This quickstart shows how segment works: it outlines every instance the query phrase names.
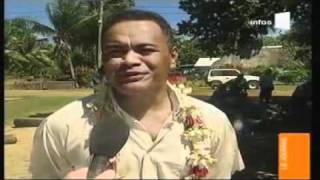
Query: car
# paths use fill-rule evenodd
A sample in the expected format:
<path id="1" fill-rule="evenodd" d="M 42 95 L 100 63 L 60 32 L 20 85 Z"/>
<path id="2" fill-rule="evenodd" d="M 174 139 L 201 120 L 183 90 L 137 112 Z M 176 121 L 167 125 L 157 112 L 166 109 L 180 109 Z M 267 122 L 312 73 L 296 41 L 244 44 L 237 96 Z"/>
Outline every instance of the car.
<path id="1" fill-rule="evenodd" d="M 211 86 L 212 89 L 216 89 L 221 85 L 226 83 L 234 79 L 236 79 L 239 74 L 241 74 L 241 72 L 237 69 L 210 69 L 207 74 L 206 79 L 207 84 Z M 259 77 L 257 76 L 248 75 L 244 75 L 244 80 L 245 78 L 248 83 L 248 88 L 251 89 L 258 89 L 259 87 Z"/>

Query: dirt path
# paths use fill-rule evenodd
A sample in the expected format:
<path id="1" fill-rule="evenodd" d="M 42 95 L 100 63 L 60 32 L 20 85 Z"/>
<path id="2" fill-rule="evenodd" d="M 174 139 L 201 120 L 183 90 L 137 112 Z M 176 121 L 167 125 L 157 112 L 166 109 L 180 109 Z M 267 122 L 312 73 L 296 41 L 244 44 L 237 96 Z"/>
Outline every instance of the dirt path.
<path id="1" fill-rule="evenodd" d="M 12 134 L 16 135 L 17 139 L 17 143 L 15 144 L 6 144 L 4 148 L 5 152 L 5 178 L 8 179 L 30 179 L 31 175 L 28 171 L 29 164 L 30 160 L 30 154 L 32 147 L 32 141 L 34 133 L 36 129 L 37 128 L 31 127 L 33 128 L 16 128 L 6 127 L 5 130 L 6 134 Z"/>

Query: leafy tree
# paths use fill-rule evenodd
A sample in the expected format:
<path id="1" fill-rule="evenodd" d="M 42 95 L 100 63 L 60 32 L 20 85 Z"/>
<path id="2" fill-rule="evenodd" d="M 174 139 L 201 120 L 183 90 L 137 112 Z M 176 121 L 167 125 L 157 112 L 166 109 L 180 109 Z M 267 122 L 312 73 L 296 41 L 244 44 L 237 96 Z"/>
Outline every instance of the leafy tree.
<path id="1" fill-rule="evenodd" d="M 91 68 L 97 68 L 97 56 L 98 46 L 97 48 L 98 40 L 98 26 L 100 6 L 100 0 L 89 0 L 84 2 L 84 4 L 87 8 L 87 16 L 73 26 L 77 28 L 77 32 L 74 36 L 74 45 L 71 46 L 75 47 L 72 53 L 72 59 L 74 63 L 75 61 L 75 66 L 80 66 L 81 69 L 83 65 L 84 66 L 88 66 Z M 104 6 L 103 19 L 118 11 L 122 9 L 128 9 L 134 5 L 133 0 L 104 0 Z"/>
<path id="2" fill-rule="evenodd" d="M 291 16 L 293 20 L 292 24 L 291 29 L 283 38 L 288 40 L 297 42 L 300 45 L 310 45 L 311 43 L 311 11 L 312 5 L 311 0 L 306 0 L 302 1 L 298 0 L 286 0 L 285 6 L 286 10 L 290 11 L 291 12 Z"/>
<path id="3" fill-rule="evenodd" d="M 178 62 L 178 66 L 191 64 L 195 64 L 197 60 L 201 57 L 206 57 L 206 52 L 200 49 L 198 40 L 196 39 L 191 39 L 185 36 L 180 36 L 176 35 L 174 40 L 178 50 L 179 50 Z"/>
<path id="4" fill-rule="evenodd" d="M 232 54 L 238 55 L 241 57 L 247 58 L 258 53 L 262 46 L 262 35 L 267 34 L 270 26 L 261 26 L 250 25 L 250 20 L 269 20 L 273 22 L 274 13 L 281 12 L 283 8 L 282 2 L 271 0 L 204 0 L 200 1 L 196 0 L 180 0 L 180 8 L 186 11 L 190 15 L 190 19 L 179 24 L 178 24 L 180 33 L 187 34 L 198 38 L 201 43 L 201 48 L 207 51 L 210 56 L 220 56 Z"/>
<path id="5" fill-rule="evenodd" d="M 303 63 L 306 67 L 311 68 L 311 58 L 312 54 L 311 41 L 311 12 L 312 4 L 310 0 L 301 1 L 295 0 L 288 1 L 286 5 L 286 9 L 290 11 L 293 20 L 291 28 L 289 32 L 280 36 L 281 41 L 282 40 L 284 48 L 290 56 L 289 59 L 297 61 Z"/>
<path id="6" fill-rule="evenodd" d="M 311 45 L 307 44 L 299 44 L 298 42 L 289 40 L 288 39 L 284 39 L 282 42 L 283 47 L 286 52 L 287 52 L 289 60 L 297 61 L 298 64 L 299 62 L 301 66 L 305 66 L 307 68 L 311 69 L 311 63 L 312 55 L 311 50 L 312 52 Z"/>

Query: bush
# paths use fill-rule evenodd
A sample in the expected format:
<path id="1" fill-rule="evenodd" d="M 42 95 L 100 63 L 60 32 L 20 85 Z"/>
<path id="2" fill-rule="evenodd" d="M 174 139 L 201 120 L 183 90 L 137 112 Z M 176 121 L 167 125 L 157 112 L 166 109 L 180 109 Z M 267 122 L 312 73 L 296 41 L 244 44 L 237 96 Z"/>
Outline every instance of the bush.
<path id="1" fill-rule="evenodd" d="M 243 67 L 242 64 L 241 64 L 238 62 L 236 63 L 231 64 L 227 63 L 229 64 L 224 64 L 219 67 L 220 68 L 225 68 L 230 69 L 228 68 L 237 69 L 242 72 L 243 71 Z"/>
<path id="2" fill-rule="evenodd" d="M 246 73 L 252 75 L 257 76 L 261 76 L 265 71 L 268 67 L 266 66 L 257 66 L 257 67 L 246 70 Z"/>
<path id="3" fill-rule="evenodd" d="M 67 81 L 72 80 L 72 79 L 71 75 L 67 74 L 58 74 L 60 75 L 56 75 L 58 76 L 52 80 L 63 81 Z"/>
<path id="4" fill-rule="evenodd" d="M 203 80 L 191 80 L 193 81 L 188 81 L 186 82 L 186 86 L 189 87 L 195 88 L 196 87 L 207 87 L 208 86 L 206 82 Z"/>
<path id="5" fill-rule="evenodd" d="M 290 83 L 301 82 L 309 76 L 310 72 L 308 69 L 301 68 L 298 68 L 294 69 L 286 69 L 278 74 L 277 78 L 278 80 L 286 83 Z"/>
<path id="6" fill-rule="evenodd" d="M 75 72 L 77 79 L 77 81 L 80 87 L 90 87 L 90 83 L 92 79 L 93 73 L 94 75 L 95 70 L 91 68 L 83 66 L 80 66 L 75 68 Z"/>
<path id="7" fill-rule="evenodd" d="M 56 67 L 51 67 L 53 68 L 48 68 L 44 71 L 42 72 L 41 77 L 42 78 L 48 79 L 50 80 L 54 80 L 58 79 L 61 75 L 62 74 L 61 70 Z"/>
<path id="8" fill-rule="evenodd" d="M 285 66 L 258 66 L 258 67 L 247 70 L 247 73 L 251 75 L 260 76 L 264 73 L 265 70 L 269 68 L 272 70 L 275 80 L 280 81 L 287 83 L 291 83 L 300 82 L 307 78 L 310 74 L 311 73 L 309 69 L 301 65 L 293 64 Z"/>

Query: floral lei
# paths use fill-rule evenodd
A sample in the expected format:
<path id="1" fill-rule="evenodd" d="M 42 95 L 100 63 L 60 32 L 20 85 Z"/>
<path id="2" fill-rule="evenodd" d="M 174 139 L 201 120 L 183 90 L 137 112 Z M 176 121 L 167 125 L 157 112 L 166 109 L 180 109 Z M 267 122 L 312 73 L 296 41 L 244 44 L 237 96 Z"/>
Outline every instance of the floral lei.
<path id="1" fill-rule="evenodd" d="M 205 177 L 209 171 L 209 167 L 213 165 L 218 159 L 213 158 L 211 154 L 203 148 L 204 142 L 207 139 L 211 137 L 212 133 L 211 129 L 206 128 L 201 118 L 201 114 L 194 105 L 184 105 L 180 115 L 178 121 L 183 123 L 185 130 L 182 136 L 183 139 L 190 148 L 190 154 L 187 160 L 188 170 L 187 174 L 185 178 L 199 179 Z M 87 107 L 97 114 L 95 116 L 101 117 L 102 113 L 101 106 L 104 111 L 115 111 L 110 103 L 107 104 L 108 100 L 108 92 L 109 88 L 104 83 L 100 83 L 94 87 L 95 93 L 93 102 L 87 104 Z M 179 91 L 183 93 L 186 90 L 182 89 L 185 87 L 175 87 L 174 89 Z"/>
<path id="2" fill-rule="evenodd" d="M 203 148 L 206 139 L 210 138 L 212 134 L 212 130 L 206 127 L 203 122 L 201 113 L 194 105 L 190 105 L 186 102 L 187 103 L 181 103 L 182 107 L 182 112 L 179 121 L 183 123 L 185 128 L 183 135 L 183 139 L 186 141 L 190 148 L 190 154 L 188 158 L 187 163 L 189 167 L 189 171 L 187 177 L 194 179 L 198 179 L 206 176 L 209 172 L 208 168 L 218 161 L 215 157 L 214 159 L 211 154 Z M 184 86 L 179 86 L 175 89 L 184 95 L 186 91 Z"/>

